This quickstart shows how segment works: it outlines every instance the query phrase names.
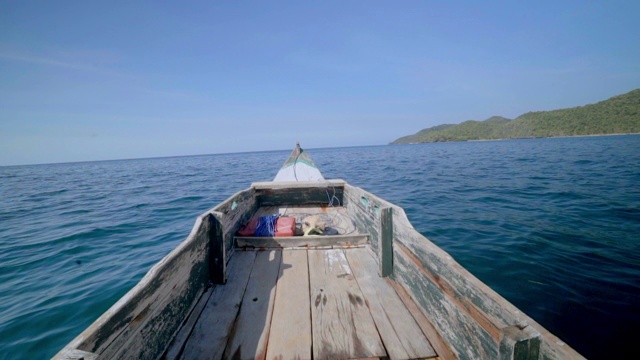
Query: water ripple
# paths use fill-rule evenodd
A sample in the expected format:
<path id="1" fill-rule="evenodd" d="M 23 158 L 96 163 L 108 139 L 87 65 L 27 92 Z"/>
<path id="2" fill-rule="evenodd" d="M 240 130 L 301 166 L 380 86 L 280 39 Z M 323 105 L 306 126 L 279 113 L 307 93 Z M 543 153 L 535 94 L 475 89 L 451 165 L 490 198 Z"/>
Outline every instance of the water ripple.
<path id="1" fill-rule="evenodd" d="M 640 184 L 640 136 L 623 136 L 388 146 L 308 150 L 327 178 L 342 178 L 403 207 L 414 226 L 484 282 L 589 358 L 623 358 L 635 351 L 635 331 L 640 325 Z M 288 151 L 16 167 L 0 167 L 0 349 L 0 359 L 49 358 L 86 327 L 136 283 L 147 270 L 187 236 L 197 215 L 254 182 L 271 180 L 289 152 Z"/>

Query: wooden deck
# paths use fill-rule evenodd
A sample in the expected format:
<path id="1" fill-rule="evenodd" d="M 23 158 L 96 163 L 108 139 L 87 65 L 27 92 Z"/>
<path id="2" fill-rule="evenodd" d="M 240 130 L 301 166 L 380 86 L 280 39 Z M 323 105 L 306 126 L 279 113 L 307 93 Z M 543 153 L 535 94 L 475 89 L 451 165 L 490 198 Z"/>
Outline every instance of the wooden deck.
<path id="1" fill-rule="evenodd" d="M 54 358 L 64 360 L 84 358 L 168 359 L 276 358 L 281 359 L 361 358 L 422 359 L 583 359 L 581 355 L 519 310 L 457 263 L 452 257 L 413 228 L 403 209 L 362 189 L 340 180 L 257 183 L 235 194 L 198 217 L 187 238 L 147 272 L 139 282 L 84 331 L 64 347 Z M 257 216 L 277 214 L 296 219 L 296 234 L 324 230 L 322 236 L 297 236 L 270 238 L 238 237 L 238 229 Z"/>
<path id="2" fill-rule="evenodd" d="M 168 354 L 184 359 L 361 359 L 365 358 L 426 359 L 438 357 L 417 322 L 393 288 L 385 279 L 378 276 L 378 267 L 370 250 L 364 246 L 357 248 L 314 250 L 281 249 L 261 251 L 236 251 L 228 264 L 229 277 L 226 285 L 217 286 L 207 293 L 193 313 L 185 329 Z"/>

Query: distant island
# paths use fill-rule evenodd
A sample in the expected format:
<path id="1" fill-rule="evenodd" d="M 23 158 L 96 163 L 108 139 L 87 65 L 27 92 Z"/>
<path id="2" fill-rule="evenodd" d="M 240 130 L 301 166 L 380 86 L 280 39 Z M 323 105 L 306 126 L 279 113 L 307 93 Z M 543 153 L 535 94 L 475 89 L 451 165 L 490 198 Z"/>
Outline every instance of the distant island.
<path id="1" fill-rule="evenodd" d="M 512 119 L 499 116 L 494 116 L 483 121 L 468 120 L 458 124 L 445 124 L 423 129 L 415 134 L 401 137 L 390 144 L 407 144 L 414 143 L 460 141 L 530 138 L 574 136 L 618 134 L 640 133 L 640 88 L 630 92 L 593 104 L 571 108 L 548 111 L 529 112 Z"/>

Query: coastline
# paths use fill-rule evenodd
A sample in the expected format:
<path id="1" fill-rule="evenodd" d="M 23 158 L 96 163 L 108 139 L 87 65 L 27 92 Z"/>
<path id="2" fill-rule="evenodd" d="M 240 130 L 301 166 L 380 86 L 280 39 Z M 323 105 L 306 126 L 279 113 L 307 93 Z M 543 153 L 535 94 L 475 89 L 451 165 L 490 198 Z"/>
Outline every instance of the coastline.
<path id="1" fill-rule="evenodd" d="M 578 135 L 547 136 L 545 137 L 519 137 L 509 138 L 487 139 L 458 140 L 442 141 L 427 141 L 423 142 L 401 143 L 394 143 L 392 142 L 388 145 L 410 145 L 430 143 L 437 143 L 460 142 L 477 142 L 494 141 L 517 140 L 542 139 L 567 138 L 592 137 L 618 136 L 633 135 L 640 135 L 640 131 L 635 133 L 622 133 L 600 134 Z"/>

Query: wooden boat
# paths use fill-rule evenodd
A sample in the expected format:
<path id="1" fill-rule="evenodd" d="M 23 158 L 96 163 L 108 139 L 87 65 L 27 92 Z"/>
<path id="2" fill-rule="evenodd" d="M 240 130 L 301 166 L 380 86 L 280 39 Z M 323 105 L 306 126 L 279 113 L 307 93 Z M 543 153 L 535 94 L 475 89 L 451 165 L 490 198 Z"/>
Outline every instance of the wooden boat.
<path id="1" fill-rule="evenodd" d="M 446 359 L 559 359 L 583 357 L 472 275 L 446 253 L 414 229 L 401 208 L 342 180 L 325 180 L 316 166 L 298 144 L 273 182 L 256 183 L 199 216 L 190 234 L 179 246 L 152 268 L 137 285 L 56 355 L 56 359 L 217 359 L 224 358 L 313 359 L 338 358 Z M 237 232 L 253 219 L 274 214 L 295 218 L 298 224 L 311 217 L 325 221 L 325 235 L 305 236 L 239 236 Z"/>

